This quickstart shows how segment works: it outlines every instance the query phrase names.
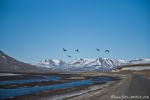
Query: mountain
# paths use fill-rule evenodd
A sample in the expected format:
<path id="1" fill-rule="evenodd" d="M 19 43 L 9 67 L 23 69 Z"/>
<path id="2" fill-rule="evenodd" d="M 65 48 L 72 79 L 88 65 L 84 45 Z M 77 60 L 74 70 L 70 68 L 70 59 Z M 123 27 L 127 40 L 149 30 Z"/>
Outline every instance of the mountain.
<path id="1" fill-rule="evenodd" d="M 57 69 L 62 66 L 67 66 L 67 63 L 60 60 L 44 59 L 46 60 L 44 60 L 39 62 L 35 64 L 33 64 L 33 65 L 44 68 L 49 68 L 50 69 L 57 68 Z"/>
<path id="2" fill-rule="evenodd" d="M 123 65 L 118 66 L 117 69 L 120 70 L 145 70 L 150 69 L 150 59 L 144 58 L 136 58 L 136 59 L 129 61 Z"/>
<path id="3" fill-rule="evenodd" d="M 88 59 L 77 59 L 71 62 L 65 62 L 61 60 L 46 59 L 37 63 L 33 64 L 28 64 L 17 60 L 7 55 L 1 51 L 0 52 L 0 71 L 41 71 L 41 69 L 59 70 L 66 71 L 104 71 L 114 69 L 118 67 L 116 66 L 127 65 L 132 65 L 149 63 L 150 65 L 150 59 L 138 58 L 135 59 L 130 61 L 121 60 L 106 58 Z"/>
<path id="4" fill-rule="evenodd" d="M 150 59 L 142 58 L 135 58 L 135 59 L 128 62 L 130 64 L 139 64 L 150 63 Z"/>
<path id="5" fill-rule="evenodd" d="M 70 69 L 70 70 L 74 69 L 72 70 L 82 70 L 80 71 L 89 70 L 109 70 L 114 68 L 118 66 L 119 65 L 124 64 L 119 61 L 115 59 L 103 58 L 99 58 L 97 59 L 78 59 L 74 61 L 69 63 Z"/>
<path id="6" fill-rule="evenodd" d="M 35 64 L 32 65 L 35 65 L 41 68 L 47 68 L 53 70 L 57 70 L 72 71 L 90 71 L 99 70 L 101 71 L 113 69 L 120 65 L 124 64 L 127 61 L 121 60 L 112 59 L 106 58 L 100 58 L 96 59 L 77 59 L 73 61 L 68 63 L 63 61 L 59 60 L 46 59 Z"/>
<path id="7" fill-rule="evenodd" d="M 40 68 L 36 67 L 36 66 L 25 63 L 17 60 L 7 55 L 1 51 L 0 52 L 0 71 L 25 71 L 29 70 L 27 71 L 31 70 L 29 71 L 34 70 L 35 71 L 36 70 L 40 70 Z"/>

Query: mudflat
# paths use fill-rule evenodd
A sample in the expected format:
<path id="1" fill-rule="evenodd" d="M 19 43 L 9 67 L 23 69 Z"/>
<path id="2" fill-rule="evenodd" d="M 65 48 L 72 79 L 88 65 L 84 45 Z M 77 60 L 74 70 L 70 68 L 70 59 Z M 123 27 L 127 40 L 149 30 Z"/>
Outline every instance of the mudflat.
<path id="1" fill-rule="evenodd" d="M 77 94 L 81 94 L 94 90 L 95 88 L 99 88 L 108 81 L 116 80 L 117 79 L 116 77 L 108 76 L 102 75 L 104 76 L 89 74 L 87 73 L 86 75 L 82 73 L 46 73 L 48 74 L 42 73 L 43 74 L 35 73 L 21 73 L 17 74 L 13 73 L 1 73 L 0 79 L 1 79 L 0 85 L 1 99 L 5 99 L 20 100 L 31 100 L 44 99 L 48 98 L 49 99 L 54 98 L 55 100 L 57 96 L 58 99 L 58 95 L 65 95 L 65 97 L 63 96 L 59 97 L 59 98 L 63 99 L 67 97 L 73 96 Z M 17 96 L 18 91 L 19 92 L 22 92 L 18 94 Z M 68 86 L 66 85 L 67 83 L 68 85 Z M 16 91 L 17 93 L 14 93 Z M 13 91 L 14 91 L 14 92 L 10 92 Z"/>
<path id="2" fill-rule="evenodd" d="M 92 84 L 88 85 L 72 87 L 68 88 L 59 88 L 51 90 L 47 90 L 39 92 L 27 94 L 25 95 L 17 96 L 13 98 L 8 98 L 5 100 L 61 100 L 108 100 L 149 100 L 150 98 L 150 70 L 145 70 L 141 71 L 130 71 L 110 72 L 68 72 L 50 73 L 45 75 L 53 75 L 57 76 L 62 77 L 61 81 L 57 81 L 53 82 L 50 81 L 46 82 L 37 82 L 30 84 L 31 83 L 26 83 L 26 86 L 33 86 L 37 85 L 42 86 L 48 85 L 59 84 L 67 82 L 71 82 L 75 80 L 83 80 L 91 78 L 106 77 L 110 77 L 112 80 L 109 82 L 96 82 Z M 34 74 L 29 74 L 31 75 L 27 75 L 27 77 L 35 77 Z M 21 83 L 18 87 L 22 87 Z M 0 88 L 6 88 L 7 86 L 3 87 Z M 16 80 L 16 76 L 12 76 L 15 78 Z M 16 86 L 15 86 L 11 88 L 16 88 Z M 6 80 L 5 78 L 2 80 Z M 44 75 L 46 74 L 41 74 Z M 37 76 L 40 77 L 42 76 Z"/>

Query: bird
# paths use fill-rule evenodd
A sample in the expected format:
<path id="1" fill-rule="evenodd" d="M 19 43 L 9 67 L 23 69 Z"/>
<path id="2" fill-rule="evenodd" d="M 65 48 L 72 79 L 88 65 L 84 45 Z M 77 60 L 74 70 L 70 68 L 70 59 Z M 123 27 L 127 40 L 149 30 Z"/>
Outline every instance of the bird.
<path id="1" fill-rule="evenodd" d="M 72 58 L 71 57 L 71 56 L 68 55 L 68 57 Z"/>
<path id="2" fill-rule="evenodd" d="M 97 49 L 95 50 L 99 51 L 101 50 Z"/>
<path id="3" fill-rule="evenodd" d="M 65 51 L 67 50 L 63 48 L 64 53 Z"/>
<path id="4" fill-rule="evenodd" d="M 106 50 L 104 51 L 109 53 L 109 50 Z"/>
<path id="5" fill-rule="evenodd" d="M 74 50 L 77 51 L 79 54 L 79 50 L 78 49 Z"/>

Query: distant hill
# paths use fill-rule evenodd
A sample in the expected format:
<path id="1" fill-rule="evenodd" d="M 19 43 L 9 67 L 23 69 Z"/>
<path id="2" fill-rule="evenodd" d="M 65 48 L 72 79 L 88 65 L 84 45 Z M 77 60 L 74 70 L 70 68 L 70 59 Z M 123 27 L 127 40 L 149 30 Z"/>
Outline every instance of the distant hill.
<path id="1" fill-rule="evenodd" d="M 1 51 L 0 52 L 0 69 L 1 73 L 3 71 L 37 71 L 41 69 L 37 67 L 23 62 L 17 60 L 7 55 Z"/>

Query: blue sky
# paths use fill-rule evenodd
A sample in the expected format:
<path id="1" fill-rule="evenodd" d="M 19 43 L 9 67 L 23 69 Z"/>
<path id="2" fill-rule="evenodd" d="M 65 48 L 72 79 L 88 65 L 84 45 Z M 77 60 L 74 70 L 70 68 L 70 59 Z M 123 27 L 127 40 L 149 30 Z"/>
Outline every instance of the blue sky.
<path id="1" fill-rule="evenodd" d="M 78 58 L 86 58 L 90 59 L 102 57 L 103 58 L 111 58 L 129 60 L 139 57 L 142 58 L 150 58 L 150 0 L 0 0 L 0 50 L 9 55 L 21 61 L 29 63 L 34 63 L 43 60 L 47 58 L 63 60 L 68 62 Z M 61 48 L 66 48 L 68 52 L 63 52 Z M 107 49 L 110 49 L 110 53 L 103 52 Z M 75 49 L 79 49 L 79 53 L 75 52 Z M 100 48 L 100 50 L 98 53 L 95 49 Z M 73 56 L 72 58 L 68 58 L 67 55 Z"/>

